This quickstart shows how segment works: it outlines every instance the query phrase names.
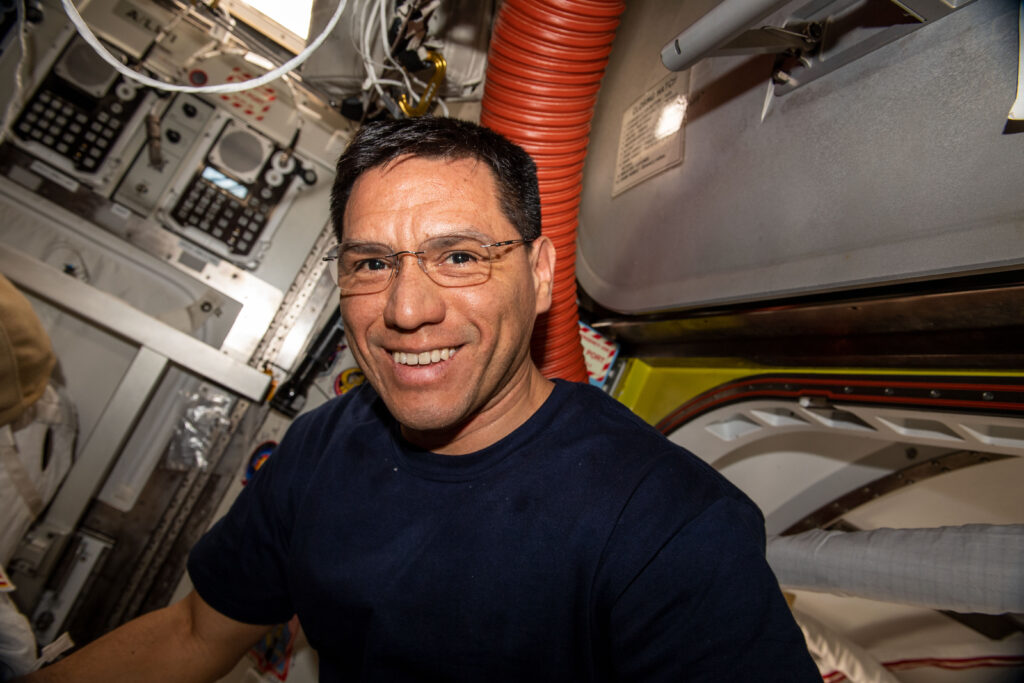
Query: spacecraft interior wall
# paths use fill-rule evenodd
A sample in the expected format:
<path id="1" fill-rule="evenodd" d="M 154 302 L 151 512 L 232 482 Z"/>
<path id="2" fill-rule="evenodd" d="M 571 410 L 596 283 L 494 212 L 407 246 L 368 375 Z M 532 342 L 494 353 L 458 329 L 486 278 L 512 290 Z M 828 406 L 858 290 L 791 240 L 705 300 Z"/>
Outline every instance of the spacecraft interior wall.
<path id="1" fill-rule="evenodd" d="M 301 284 L 310 254 L 324 246 L 333 165 L 349 136 L 346 121 L 300 82 L 281 78 L 250 90 L 215 94 L 159 93 L 117 74 L 78 36 L 56 0 L 42 0 L 40 22 L 27 24 L 23 41 L 11 41 L 0 57 L 0 83 L 10 85 L 0 93 L 0 108 L 9 111 L 9 127 L 0 152 L 0 173 L 21 200 L 22 212 L 70 216 L 76 222 L 104 230 L 124 245 L 112 252 L 158 271 L 169 266 L 216 295 L 211 310 L 232 323 L 205 341 L 239 361 L 248 362 L 290 291 Z M 170 9 L 145 0 L 116 3 L 94 0 L 81 8 L 84 21 L 114 54 L 143 59 L 143 65 L 172 83 L 228 83 L 253 79 L 267 69 L 237 42 L 216 39 L 189 8 Z M 159 317 L 159 309 L 131 299 L 145 296 L 146 285 L 122 283 L 129 304 Z M 22 237 L 8 235 L 16 247 Z"/>
<path id="2" fill-rule="evenodd" d="M 112 295 L 143 315 L 190 335 L 238 362 L 251 364 L 262 340 L 285 326 L 275 317 L 281 304 L 303 296 L 308 265 L 328 237 L 328 200 L 335 160 L 346 140 L 347 128 L 340 116 L 298 82 L 280 79 L 247 91 L 221 94 L 158 93 L 116 73 L 75 32 L 57 0 L 41 0 L 38 21 L 26 22 L 18 40 L 5 41 L 0 56 L 0 111 L 7 116 L 0 156 L 0 240 L 15 251 L 11 258 L 41 262 L 86 296 Z M 93 0 L 82 5 L 83 19 L 114 54 L 138 60 L 168 81 L 217 83 L 251 79 L 262 71 L 235 42 L 214 39 L 187 7 L 170 8 L 143 0 Z M 140 348 L 109 331 L 81 320 L 57 301 L 32 298 L 60 358 L 59 375 L 79 409 L 81 444 L 96 430 Z M 150 404 L 126 443 L 100 498 L 121 510 L 130 509 L 167 442 L 182 398 L 200 381 L 187 364 L 170 369 L 154 391 Z"/>
<path id="3" fill-rule="evenodd" d="M 774 55 L 713 57 L 679 74 L 686 113 L 684 125 L 671 138 L 659 171 L 632 185 L 622 182 L 630 171 L 659 161 L 643 158 L 634 141 L 644 121 L 633 116 L 670 76 L 660 59 L 660 49 L 714 4 L 644 0 L 628 3 L 596 108 L 584 178 L 577 263 L 579 281 L 591 297 L 609 309 L 630 313 L 719 305 L 1017 267 L 1024 262 L 1019 246 L 1024 205 L 1019 163 L 1024 153 L 1024 135 L 1010 133 L 1006 125 L 1017 82 L 1019 1 L 978 0 L 785 95 L 769 91 Z M 779 27 L 808 3 L 794 1 L 760 23 Z M 622 148 L 633 138 L 634 150 Z"/>

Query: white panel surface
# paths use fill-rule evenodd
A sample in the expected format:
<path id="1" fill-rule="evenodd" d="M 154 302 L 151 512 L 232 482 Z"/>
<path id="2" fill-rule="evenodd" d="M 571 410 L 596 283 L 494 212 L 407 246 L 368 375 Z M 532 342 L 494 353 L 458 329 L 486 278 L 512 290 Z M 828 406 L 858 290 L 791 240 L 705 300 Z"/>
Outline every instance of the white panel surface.
<path id="1" fill-rule="evenodd" d="M 773 60 L 772 56 L 707 58 L 691 69 L 684 162 L 612 198 L 612 181 L 624 109 L 667 74 L 658 51 L 714 3 L 641 0 L 627 3 L 596 110 L 585 171 L 577 267 L 584 290 L 605 307 L 629 313 L 745 302 L 861 286 L 1017 267 L 1024 263 L 1024 135 L 1004 131 L 1017 80 L 1019 1 L 979 0 L 786 95 L 772 98 L 765 120 L 761 121 Z M 779 24 L 806 2 L 793 2 L 765 22 Z"/>

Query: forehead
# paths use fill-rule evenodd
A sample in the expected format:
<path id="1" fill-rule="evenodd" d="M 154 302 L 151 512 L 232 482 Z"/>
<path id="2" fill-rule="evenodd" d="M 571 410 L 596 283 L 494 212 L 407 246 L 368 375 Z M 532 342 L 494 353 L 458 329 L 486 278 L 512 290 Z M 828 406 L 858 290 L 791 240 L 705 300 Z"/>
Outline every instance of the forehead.
<path id="1" fill-rule="evenodd" d="M 388 243 L 409 238 L 422 239 L 458 228 L 470 228 L 496 239 L 518 237 L 518 232 L 507 220 L 500 207 L 496 183 L 492 172 L 486 163 L 473 159 L 442 160 L 417 157 L 403 157 L 389 164 L 373 168 L 361 175 L 354 185 L 344 215 L 343 226 L 345 240 L 377 240 Z"/>

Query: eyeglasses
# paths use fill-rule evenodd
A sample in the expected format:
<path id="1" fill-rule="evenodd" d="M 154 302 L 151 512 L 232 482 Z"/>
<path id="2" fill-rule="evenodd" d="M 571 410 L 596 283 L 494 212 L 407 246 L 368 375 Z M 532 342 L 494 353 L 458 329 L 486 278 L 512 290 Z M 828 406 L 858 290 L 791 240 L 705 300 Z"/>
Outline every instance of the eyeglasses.
<path id="1" fill-rule="evenodd" d="M 492 261 L 500 259 L 509 248 L 522 244 L 531 244 L 532 239 L 507 240 L 489 244 L 481 244 L 479 240 L 459 235 L 432 238 L 413 251 L 389 252 L 385 246 L 374 244 L 346 244 L 335 246 L 323 257 L 323 261 L 337 261 L 337 280 L 342 293 L 352 295 L 377 293 L 387 288 L 401 267 L 403 256 L 415 256 L 421 269 L 435 283 L 444 287 L 463 287 L 482 284 L 490 278 Z"/>

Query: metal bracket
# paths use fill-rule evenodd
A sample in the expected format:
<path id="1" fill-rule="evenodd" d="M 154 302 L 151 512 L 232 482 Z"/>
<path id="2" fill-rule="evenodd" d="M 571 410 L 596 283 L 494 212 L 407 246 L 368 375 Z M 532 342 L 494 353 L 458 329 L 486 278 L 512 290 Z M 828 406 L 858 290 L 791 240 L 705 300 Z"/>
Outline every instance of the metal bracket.
<path id="1" fill-rule="evenodd" d="M 716 50 L 713 56 L 731 56 L 753 54 L 801 54 L 813 52 L 820 43 L 822 30 L 820 24 L 813 22 L 801 24 L 788 24 L 784 27 L 766 26 L 746 31 Z"/>
<path id="2" fill-rule="evenodd" d="M 792 48 L 787 52 L 781 52 L 773 72 L 774 94 L 780 96 L 830 73 L 932 22 L 942 18 L 970 4 L 976 0 L 816 0 L 799 9 L 782 29 L 796 33 L 806 32 L 812 26 L 817 39 L 809 49 Z"/>

